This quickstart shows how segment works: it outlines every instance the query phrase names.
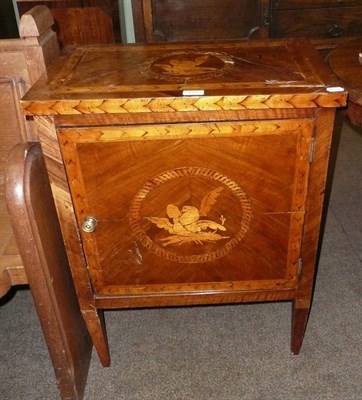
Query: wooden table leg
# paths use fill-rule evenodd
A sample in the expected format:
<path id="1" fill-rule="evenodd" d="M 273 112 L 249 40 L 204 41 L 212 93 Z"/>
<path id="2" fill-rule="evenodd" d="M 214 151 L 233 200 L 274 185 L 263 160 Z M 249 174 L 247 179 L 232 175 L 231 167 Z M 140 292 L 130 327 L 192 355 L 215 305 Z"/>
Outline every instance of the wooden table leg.
<path id="1" fill-rule="evenodd" d="M 291 344 L 291 350 L 293 355 L 298 355 L 300 351 L 302 344 L 306 327 L 307 325 L 310 308 L 297 308 L 295 302 L 293 302 L 292 311 L 292 321 Z"/>
<path id="2" fill-rule="evenodd" d="M 82 310 L 82 313 L 94 346 L 96 350 L 103 367 L 110 367 L 110 355 L 105 323 L 104 318 L 103 310 L 95 310 Z"/>

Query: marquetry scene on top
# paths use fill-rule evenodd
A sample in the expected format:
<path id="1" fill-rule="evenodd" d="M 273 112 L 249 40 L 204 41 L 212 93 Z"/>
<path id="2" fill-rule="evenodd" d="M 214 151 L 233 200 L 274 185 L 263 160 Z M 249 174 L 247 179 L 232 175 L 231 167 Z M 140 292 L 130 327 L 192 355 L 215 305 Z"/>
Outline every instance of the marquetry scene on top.
<path id="1" fill-rule="evenodd" d="M 267 43 L 259 42 L 216 44 L 177 44 L 169 45 L 80 47 L 70 54 L 60 66 L 49 72 L 49 81 L 42 80 L 23 101 L 23 106 L 27 114 L 44 115 L 64 115 L 77 114 L 193 111 L 315 107 L 333 107 L 344 105 L 345 93 L 327 93 L 325 88 L 335 84 L 336 78 L 332 78 L 323 67 L 318 68 L 321 62 L 316 52 L 305 43 L 293 41 L 282 42 L 272 41 Z M 303 56 L 307 47 L 309 57 Z"/>

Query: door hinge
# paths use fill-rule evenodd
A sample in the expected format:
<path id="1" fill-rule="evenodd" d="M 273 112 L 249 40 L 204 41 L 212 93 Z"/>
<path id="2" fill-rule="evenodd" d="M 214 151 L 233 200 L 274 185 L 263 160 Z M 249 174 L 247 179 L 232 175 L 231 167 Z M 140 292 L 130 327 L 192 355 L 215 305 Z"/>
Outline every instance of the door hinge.
<path id="1" fill-rule="evenodd" d="M 313 138 L 315 137 L 311 138 L 309 150 L 309 163 L 312 163 L 314 158 L 315 148 L 315 138 Z"/>

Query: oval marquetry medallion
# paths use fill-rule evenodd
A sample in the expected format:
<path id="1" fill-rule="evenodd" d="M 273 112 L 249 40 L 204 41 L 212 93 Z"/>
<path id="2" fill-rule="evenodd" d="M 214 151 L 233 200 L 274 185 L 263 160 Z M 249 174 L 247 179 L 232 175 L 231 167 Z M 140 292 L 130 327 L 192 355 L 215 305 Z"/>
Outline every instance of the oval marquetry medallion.
<path id="1" fill-rule="evenodd" d="M 155 254 L 170 261 L 185 263 L 199 263 L 211 261 L 227 255 L 243 238 L 249 229 L 252 216 L 251 206 L 248 197 L 238 183 L 217 171 L 201 167 L 183 167 L 163 172 L 146 183 L 136 194 L 131 204 L 129 216 L 129 220 L 132 230 L 139 241 L 148 249 Z"/>

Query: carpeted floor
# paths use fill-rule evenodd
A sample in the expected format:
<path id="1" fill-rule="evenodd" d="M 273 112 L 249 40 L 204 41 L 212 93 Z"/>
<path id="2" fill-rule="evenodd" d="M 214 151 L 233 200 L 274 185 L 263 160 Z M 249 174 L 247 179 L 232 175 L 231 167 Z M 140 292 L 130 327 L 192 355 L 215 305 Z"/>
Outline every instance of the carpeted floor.
<path id="1" fill-rule="evenodd" d="M 289 348 L 291 303 L 281 303 L 164 309 L 116 311 L 106 313 L 112 363 L 110 368 L 102 368 L 95 353 L 92 359 L 85 396 L 85 400 L 307 400 L 362 400 L 362 131 L 355 130 L 345 123 L 341 134 L 322 247 L 313 307 L 300 356 L 291 356 Z M 0 400 L 55 400 L 59 398 L 50 361 L 28 290 L 18 290 L 13 297 L 0 306 Z"/>

